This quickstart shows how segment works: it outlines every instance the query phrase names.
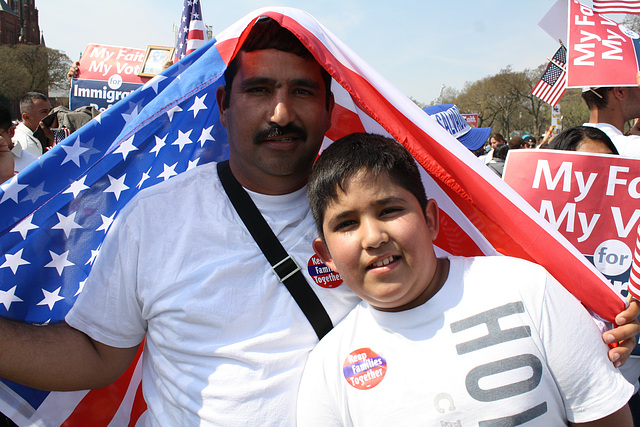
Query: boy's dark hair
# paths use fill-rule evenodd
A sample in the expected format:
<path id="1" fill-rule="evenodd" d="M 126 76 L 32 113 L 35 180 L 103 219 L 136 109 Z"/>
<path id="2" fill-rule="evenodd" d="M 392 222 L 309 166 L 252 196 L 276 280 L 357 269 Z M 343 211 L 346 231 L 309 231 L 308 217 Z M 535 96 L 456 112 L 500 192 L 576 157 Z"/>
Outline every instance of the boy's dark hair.
<path id="1" fill-rule="evenodd" d="M 581 142 L 586 138 L 589 138 L 604 143 L 615 155 L 619 154 L 616 147 L 606 133 L 597 128 L 589 126 L 576 126 L 562 132 L 553 139 L 549 144 L 547 148 L 557 150 L 576 151 Z"/>
<path id="2" fill-rule="evenodd" d="M 308 187 L 308 196 L 312 213 L 314 217 L 319 235 L 324 241 L 324 235 L 322 227 L 327 206 L 338 198 L 338 189 L 344 191 L 345 183 L 359 172 L 363 171 L 376 177 L 386 174 L 394 183 L 412 193 L 418 201 L 423 211 L 427 208 L 427 198 L 418 168 L 413 158 L 406 148 L 392 139 L 380 135 L 364 133 L 353 133 L 337 140 L 322 153 L 313 168 L 309 178 Z"/>
<path id="3" fill-rule="evenodd" d="M 582 97 L 587 105 L 589 110 L 598 109 L 602 109 L 606 107 L 608 103 L 608 99 L 609 93 L 614 87 L 600 87 L 595 89 L 591 89 L 582 93 Z"/>
<path id="4" fill-rule="evenodd" d="M 315 58 L 293 33 L 281 26 L 280 26 L 273 18 L 263 17 L 255 23 L 239 51 L 227 67 L 224 74 L 225 80 L 225 89 L 224 106 L 228 107 L 230 99 L 233 80 L 238 71 L 240 52 L 249 52 L 267 49 L 274 49 L 294 54 L 302 58 L 315 61 Z M 322 67 L 322 74 L 325 85 L 326 93 L 326 104 L 328 109 L 330 104 L 331 86 L 331 75 Z"/>

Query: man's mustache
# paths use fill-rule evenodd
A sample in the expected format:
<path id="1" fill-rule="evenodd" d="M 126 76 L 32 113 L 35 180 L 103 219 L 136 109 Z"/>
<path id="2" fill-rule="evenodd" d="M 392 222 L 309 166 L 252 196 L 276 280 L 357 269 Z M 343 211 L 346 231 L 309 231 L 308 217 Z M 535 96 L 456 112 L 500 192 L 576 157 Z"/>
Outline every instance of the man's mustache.
<path id="1" fill-rule="evenodd" d="M 254 137 L 254 143 L 260 143 L 267 139 L 271 138 L 275 138 L 283 135 L 287 135 L 292 136 L 299 139 L 306 140 L 307 136 L 307 132 L 302 128 L 294 124 L 288 124 L 285 126 L 273 125 L 266 129 L 257 132 Z"/>

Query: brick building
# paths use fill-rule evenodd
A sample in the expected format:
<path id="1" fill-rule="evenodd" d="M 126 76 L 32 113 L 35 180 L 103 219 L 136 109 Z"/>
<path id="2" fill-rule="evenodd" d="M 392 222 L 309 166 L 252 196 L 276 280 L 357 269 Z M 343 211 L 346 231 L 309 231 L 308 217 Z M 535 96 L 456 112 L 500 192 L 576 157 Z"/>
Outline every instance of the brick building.
<path id="1" fill-rule="evenodd" d="M 11 45 L 20 43 L 31 44 L 44 44 L 44 40 L 41 36 L 38 20 L 38 11 L 35 6 L 35 0 L 0 0 L 0 45 Z"/>

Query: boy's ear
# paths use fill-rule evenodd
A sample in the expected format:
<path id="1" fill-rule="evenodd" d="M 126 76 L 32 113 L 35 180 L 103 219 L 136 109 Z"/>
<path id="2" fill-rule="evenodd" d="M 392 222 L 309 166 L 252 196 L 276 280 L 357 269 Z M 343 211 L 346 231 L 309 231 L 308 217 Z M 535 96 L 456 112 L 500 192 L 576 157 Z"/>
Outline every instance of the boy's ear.
<path id="1" fill-rule="evenodd" d="M 336 271 L 335 264 L 334 264 L 330 253 L 328 248 L 323 240 L 319 238 L 317 238 L 313 241 L 312 246 L 316 253 L 326 265 L 334 271 Z"/>
<path id="2" fill-rule="evenodd" d="M 429 199 L 426 206 L 425 211 L 425 216 L 428 228 L 431 232 L 432 241 L 437 238 L 439 231 L 439 209 L 437 203 L 434 199 Z"/>

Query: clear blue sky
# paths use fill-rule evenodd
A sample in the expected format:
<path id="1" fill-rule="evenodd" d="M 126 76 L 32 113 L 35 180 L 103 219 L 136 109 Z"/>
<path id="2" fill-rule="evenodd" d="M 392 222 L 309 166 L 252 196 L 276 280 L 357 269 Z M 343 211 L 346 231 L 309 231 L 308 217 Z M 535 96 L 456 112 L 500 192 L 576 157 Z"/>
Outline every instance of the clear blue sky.
<path id="1" fill-rule="evenodd" d="M 474 81 L 492 74 L 509 65 L 517 71 L 538 66 L 554 53 L 559 45 L 536 25 L 556 0 L 470 0 L 464 1 L 402 0 L 277 0 L 270 2 L 251 0 L 201 0 L 205 22 L 212 26 L 215 35 L 252 10 L 268 5 L 293 6 L 310 13 L 405 94 L 425 103 L 433 101 L 443 84 L 461 90 L 467 81 Z M 64 51 L 74 61 L 89 42 L 145 49 L 149 45 L 173 45 L 173 26 L 179 22 L 184 0 L 36 0 L 42 30 L 48 47 Z M 591 0 L 583 0 L 590 7 Z"/>

